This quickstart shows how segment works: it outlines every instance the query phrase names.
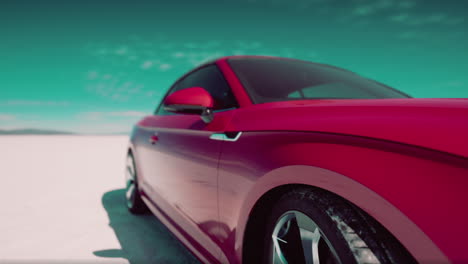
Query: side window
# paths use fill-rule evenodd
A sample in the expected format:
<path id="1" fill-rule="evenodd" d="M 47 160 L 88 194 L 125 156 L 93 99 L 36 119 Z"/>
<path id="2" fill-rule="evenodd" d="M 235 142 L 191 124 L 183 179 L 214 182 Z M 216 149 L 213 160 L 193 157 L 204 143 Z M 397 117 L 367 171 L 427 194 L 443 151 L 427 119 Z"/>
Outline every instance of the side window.
<path id="1" fill-rule="evenodd" d="M 171 88 L 170 94 L 176 91 L 192 87 L 201 87 L 208 91 L 215 101 L 214 110 L 221 110 L 226 109 L 233 108 L 238 106 L 234 96 L 228 84 L 224 78 L 222 74 L 216 65 L 208 65 L 197 70 L 188 75 Z M 161 106 L 156 114 L 168 114 Z"/>

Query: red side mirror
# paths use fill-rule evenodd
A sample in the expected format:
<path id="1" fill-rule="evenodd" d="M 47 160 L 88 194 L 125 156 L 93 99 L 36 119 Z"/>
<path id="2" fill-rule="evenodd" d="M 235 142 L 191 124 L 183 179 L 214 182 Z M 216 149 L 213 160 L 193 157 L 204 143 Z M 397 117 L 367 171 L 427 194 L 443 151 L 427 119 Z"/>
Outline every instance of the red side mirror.
<path id="1" fill-rule="evenodd" d="M 168 96 L 164 101 L 164 109 L 170 112 L 186 114 L 196 114 L 201 115 L 201 118 L 207 123 L 212 122 L 213 116 L 212 109 L 214 105 L 214 100 L 210 94 L 204 89 L 200 87 L 192 87 L 181 90 L 175 92 Z"/>
<path id="2" fill-rule="evenodd" d="M 214 104 L 214 101 L 211 95 L 204 89 L 200 87 L 191 87 L 174 92 L 165 99 L 164 104 L 165 106 L 178 105 L 197 106 L 207 108 L 212 108 Z"/>

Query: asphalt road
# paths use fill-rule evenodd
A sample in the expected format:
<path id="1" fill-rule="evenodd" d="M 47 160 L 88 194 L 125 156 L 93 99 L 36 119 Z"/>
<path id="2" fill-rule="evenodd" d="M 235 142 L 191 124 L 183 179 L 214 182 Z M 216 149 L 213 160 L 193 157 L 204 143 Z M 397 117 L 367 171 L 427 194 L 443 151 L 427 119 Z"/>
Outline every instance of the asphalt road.
<path id="1" fill-rule="evenodd" d="M 129 263 L 134 264 L 145 263 L 198 263 L 190 252 L 152 215 L 134 216 L 126 210 L 124 200 L 124 169 L 125 153 L 128 137 L 124 136 L 0 136 L 0 166 L 1 172 L 0 211 L 0 263 Z"/>

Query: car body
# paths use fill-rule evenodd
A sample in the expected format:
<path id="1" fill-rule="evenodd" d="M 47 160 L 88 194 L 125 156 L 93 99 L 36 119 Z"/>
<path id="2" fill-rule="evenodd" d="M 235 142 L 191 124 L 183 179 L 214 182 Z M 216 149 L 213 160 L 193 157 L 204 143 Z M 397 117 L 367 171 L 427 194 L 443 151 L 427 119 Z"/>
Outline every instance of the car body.
<path id="1" fill-rule="evenodd" d="M 311 67 L 325 77 L 320 81 L 310 80 L 310 76 L 301 75 L 300 70 L 286 64 L 307 63 L 290 59 L 258 56 L 232 56 L 218 59 L 200 66 L 180 78 L 169 91 L 154 114 L 145 117 L 136 124 L 132 132 L 129 149 L 134 158 L 139 183 L 137 190 L 145 204 L 202 262 L 223 263 L 242 263 L 249 248 L 245 246 L 253 234 L 252 220 L 259 216 L 260 208 L 288 189 L 298 186 L 308 186 L 325 190 L 359 208 L 387 229 L 417 261 L 423 263 L 440 263 L 468 261 L 465 239 L 468 235 L 466 224 L 468 217 L 466 190 L 468 186 L 468 99 L 415 99 L 395 90 L 347 71 L 330 66 L 311 63 L 304 67 Z M 356 96 L 339 82 L 330 81 L 336 74 L 351 86 L 377 86 L 383 93 L 363 91 Z M 206 78 L 210 79 L 206 85 L 223 86 L 222 94 L 206 96 L 197 82 L 206 82 Z M 306 82 L 325 87 L 315 98 L 310 98 L 301 87 Z M 216 106 L 216 98 L 224 98 L 221 107 Z M 186 111 L 189 105 L 195 105 L 193 111 Z M 279 81 L 285 79 L 292 88 Z M 177 108 L 178 104 L 185 108 L 184 112 Z M 204 106 L 201 112 L 196 106 Z"/>

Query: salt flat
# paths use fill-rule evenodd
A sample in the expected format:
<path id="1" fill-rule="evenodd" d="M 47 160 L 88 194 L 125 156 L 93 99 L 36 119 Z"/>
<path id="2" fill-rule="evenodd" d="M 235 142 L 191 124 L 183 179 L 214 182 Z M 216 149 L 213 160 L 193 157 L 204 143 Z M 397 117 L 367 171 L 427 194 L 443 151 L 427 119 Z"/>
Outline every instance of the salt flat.
<path id="1" fill-rule="evenodd" d="M 128 140 L 128 136 L 70 136 L 0 136 L 0 167 L 1 171 L 0 212 L 0 263 L 132 263 L 198 263 L 195 259 L 153 215 L 133 216 L 127 212 L 124 202 L 124 169 L 125 153 Z"/>

